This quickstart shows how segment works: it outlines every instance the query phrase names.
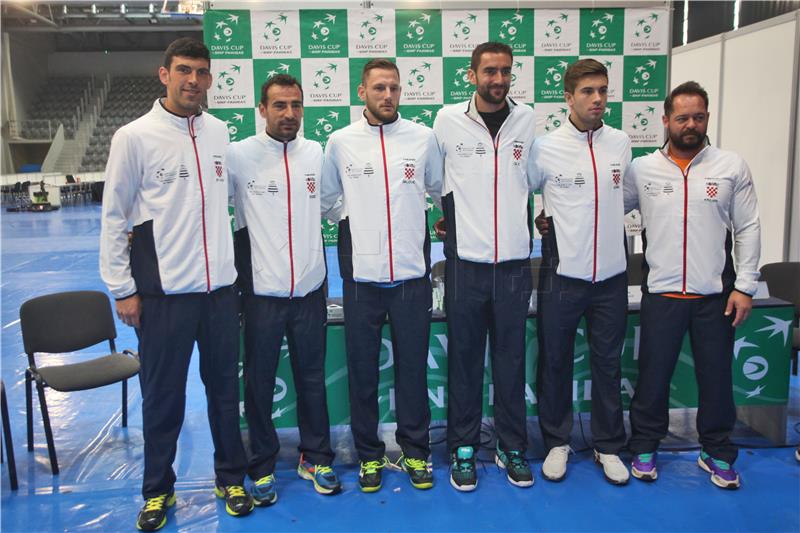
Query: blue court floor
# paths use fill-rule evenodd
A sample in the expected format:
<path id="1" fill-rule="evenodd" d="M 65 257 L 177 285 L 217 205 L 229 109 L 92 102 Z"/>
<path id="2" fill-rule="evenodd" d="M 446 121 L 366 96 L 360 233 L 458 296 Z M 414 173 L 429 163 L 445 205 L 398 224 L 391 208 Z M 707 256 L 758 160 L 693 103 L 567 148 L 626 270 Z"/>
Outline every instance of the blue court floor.
<path id="1" fill-rule="evenodd" d="M 547 483 L 540 474 L 543 451 L 535 419 L 529 422 L 529 454 L 537 480 L 529 490 L 512 487 L 491 461 L 491 451 L 483 450 L 477 491 L 463 494 L 450 488 L 443 429 L 432 430 L 435 487 L 429 491 L 416 491 L 401 472 L 386 471 L 382 491 L 363 495 L 357 488 L 357 466 L 347 428 L 333 428 L 337 470 L 345 485 L 342 495 L 322 497 L 295 474 L 297 437 L 295 431 L 281 431 L 283 445 L 277 472 L 279 496 L 277 504 L 240 519 L 227 516 L 222 503 L 213 496 L 212 446 L 206 418 L 206 406 L 195 358 L 187 390 L 187 411 L 176 460 L 178 502 L 164 531 L 374 531 L 399 532 L 403 531 L 700 532 L 800 532 L 800 464 L 794 459 L 794 448 L 776 448 L 744 426 L 738 426 L 734 440 L 744 445 L 736 464 L 744 483 L 739 491 L 723 491 L 713 486 L 696 464 L 694 411 L 672 412 L 671 434 L 663 446 L 687 451 L 662 452 L 659 457 L 659 481 L 650 485 L 632 479 L 626 487 L 609 486 L 586 448 L 590 441 L 588 417 L 576 419 L 569 473 L 563 483 Z M 40 415 L 34 415 L 35 449 L 30 454 L 25 447 L 24 371 L 26 364 L 17 314 L 21 302 L 38 295 L 66 290 L 103 289 L 97 265 L 100 206 L 66 207 L 55 213 L 1 213 L 0 275 L 2 355 L 0 362 L 8 396 L 20 490 L 10 491 L 6 462 L 2 467 L 1 531 L 5 532 L 74 531 L 135 531 L 134 520 L 142 502 L 139 494 L 143 463 L 140 392 L 135 378 L 129 389 L 129 428 L 120 428 L 120 386 L 67 394 L 47 391 L 61 475 L 51 476 Z M 793 377 L 790 407 L 789 442 L 800 441 L 800 381 Z M 136 348 L 132 330 L 119 323 L 117 348 Z M 390 427 L 384 430 L 390 457 L 396 459 L 398 452 Z M 492 433 L 487 421 L 487 440 Z"/>

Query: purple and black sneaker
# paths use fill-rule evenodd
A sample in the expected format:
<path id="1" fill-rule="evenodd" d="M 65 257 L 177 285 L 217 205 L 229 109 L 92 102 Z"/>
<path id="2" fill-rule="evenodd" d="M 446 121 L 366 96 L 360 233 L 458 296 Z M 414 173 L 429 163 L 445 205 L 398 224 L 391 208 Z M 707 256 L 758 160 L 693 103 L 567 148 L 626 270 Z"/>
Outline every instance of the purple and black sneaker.
<path id="1" fill-rule="evenodd" d="M 644 453 L 642 454 L 635 454 L 632 463 L 632 467 L 631 472 L 635 478 L 645 481 L 654 481 L 658 478 L 656 466 L 656 453 Z"/>
<path id="2" fill-rule="evenodd" d="M 740 479 L 738 474 L 734 468 L 728 463 L 724 461 L 716 459 L 712 457 L 703 451 L 698 458 L 698 464 L 702 469 L 711 474 L 711 481 L 717 486 L 721 488 L 734 490 L 740 488 Z"/>

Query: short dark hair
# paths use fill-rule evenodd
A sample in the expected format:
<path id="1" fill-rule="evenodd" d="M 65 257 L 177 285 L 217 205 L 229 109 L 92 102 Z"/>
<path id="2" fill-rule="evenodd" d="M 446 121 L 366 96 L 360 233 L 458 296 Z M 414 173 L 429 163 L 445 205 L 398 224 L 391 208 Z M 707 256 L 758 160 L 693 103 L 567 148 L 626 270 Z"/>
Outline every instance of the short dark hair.
<path id="1" fill-rule="evenodd" d="M 299 88 L 301 95 L 301 100 L 303 97 L 303 90 L 299 81 L 293 76 L 286 74 L 276 74 L 263 83 L 261 89 L 261 96 L 260 103 L 265 106 L 267 105 L 269 89 L 274 85 L 285 87 L 297 86 Z"/>
<path id="2" fill-rule="evenodd" d="M 471 55 L 470 69 L 476 73 L 480 64 L 481 58 L 484 53 L 506 54 L 513 59 L 513 53 L 511 48 L 507 45 L 503 43 L 489 41 L 476 46 Z"/>
<path id="3" fill-rule="evenodd" d="M 190 37 L 183 37 L 173 41 L 167 48 L 164 55 L 163 66 L 169 70 L 174 57 L 179 56 L 207 60 L 210 64 L 210 54 L 208 49 L 202 42 Z"/>
<path id="4" fill-rule="evenodd" d="M 564 75 L 563 81 L 564 85 L 564 92 L 574 93 L 580 79 L 586 76 L 600 75 L 605 76 L 608 80 L 608 71 L 605 65 L 594 59 L 582 59 L 570 64 Z"/>
<path id="5" fill-rule="evenodd" d="M 393 70 L 397 73 L 398 77 L 400 76 L 398 67 L 395 63 L 388 59 L 382 58 L 375 58 L 367 62 L 364 66 L 362 72 L 361 81 L 362 85 L 365 85 L 369 71 L 376 69 L 389 70 Z"/>
<path id="6" fill-rule="evenodd" d="M 664 102 L 664 112 L 666 116 L 670 116 L 673 110 L 673 102 L 674 98 L 680 95 L 696 95 L 701 97 L 704 101 L 706 110 L 708 110 L 709 99 L 708 94 L 704 88 L 698 83 L 694 81 L 687 81 L 674 88 L 666 98 Z"/>

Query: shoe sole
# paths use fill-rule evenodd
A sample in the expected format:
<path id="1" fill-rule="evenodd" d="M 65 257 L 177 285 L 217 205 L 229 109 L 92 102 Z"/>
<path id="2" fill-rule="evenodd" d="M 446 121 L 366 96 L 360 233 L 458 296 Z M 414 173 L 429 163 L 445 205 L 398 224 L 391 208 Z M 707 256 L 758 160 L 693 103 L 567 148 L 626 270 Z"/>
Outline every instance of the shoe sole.
<path id="1" fill-rule="evenodd" d="M 542 468 L 541 473 L 543 478 L 551 482 L 559 482 L 563 481 L 566 477 L 566 469 L 565 472 L 559 477 L 553 477 L 549 476 L 545 473 L 543 469 Z"/>
<path id="2" fill-rule="evenodd" d="M 278 498 L 277 493 L 272 500 L 260 500 L 251 494 L 253 501 L 255 507 L 268 507 L 276 503 Z"/>
<path id="3" fill-rule="evenodd" d="M 507 472 L 507 478 L 509 482 L 513 485 L 522 488 L 526 488 L 534 485 L 534 481 L 533 477 L 530 481 L 519 481 L 512 479 L 505 465 L 498 455 L 495 455 L 495 462 L 497 466 Z"/>
<path id="4" fill-rule="evenodd" d="M 231 509 L 226 500 L 225 508 L 227 513 L 232 516 L 237 517 L 241 517 L 249 515 L 255 507 L 255 503 L 251 497 L 251 506 L 245 511 L 237 512 Z M 225 500 L 225 495 L 224 491 L 220 491 L 216 486 L 214 490 L 216 496 L 221 499 Z"/>
<path id="5" fill-rule="evenodd" d="M 643 472 L 638 470 L 632 466 L 631 469 L 631 474 L 637 479 L 647 482 L 652 482 L 657 480 L 658 476 L 656 471 L 648 472 Z"/>
<path id="6" fill-rule="evenodd" d="M 299 477 L 306 480 L 312 481 L 315 491 L 320 494 L 325 495 L 331 495 L 338 494 L 341 490 L 341 486 L 337 488 L 333 489 L 329 489 L 322 486 L 317 482 L 313 475 L 303 469 L 299 467 L 297 471 Z"/>
<path id="7" fill-rule="evenodd" d="M 162 529 L 166 524 L 168 520 L 167 519 L 166 512 L 164 518 L 158 526 L 152 529 L 145 529 L 140 526 L 137 519 L 136 526 L 137 530 L 144 531 L 156 531 Z M 166 505 L 167 509 L 172 508 L 176 503 L 176 495 L 173 493 L 171 497 L 166 500 Z"/>
<path id="8" fill-rule="evenodd" d="M 378 491 L 382 488 L 382 484 L 375 487 L 372 487 L 360 485 L 360 490 L 365 493 L 373 493 Z"/>
<path id="9" fill-rule="evenodd" d="M 433 482 L 419 483 L 414 483 L 414 482 L 410 480 L 411 485 L 415 488 L 421 490 L 427 490 L 432 488 L 433 486 Z"/>
<path id="10" fill-rule="evenodd" d="M 616 480 L 611 478 L 605 474 L 605 470 L 597 455 L 594 455 L 594 462 L 603 470 L 604 478 L 611 484 L 617 486 L 621 486 L 625 485 L 629 482 L 629 478 L 622 480 Z"/>
<path id="11" fill-rule="evenodd" d="M 699 456 L 697 462 L 700 468 L 711 475 L 711 482 L 716 486 L 723 489 L 730 490 L 737 490 L 740 486 L 740 482 L 738 478 L 734 481 L 727 481 L 721 478 L 714 473 L 705 463 Z"/>
<path id="12" fill-rule="evenodd" d="M 474 491 L 477 487 L 477 481 L 471 485 L 458 485 L 455 481 L 451 475 L 450 478 L 450 483 L 452 487 L 459 491 L 464 492 L 469 492 Z"/>

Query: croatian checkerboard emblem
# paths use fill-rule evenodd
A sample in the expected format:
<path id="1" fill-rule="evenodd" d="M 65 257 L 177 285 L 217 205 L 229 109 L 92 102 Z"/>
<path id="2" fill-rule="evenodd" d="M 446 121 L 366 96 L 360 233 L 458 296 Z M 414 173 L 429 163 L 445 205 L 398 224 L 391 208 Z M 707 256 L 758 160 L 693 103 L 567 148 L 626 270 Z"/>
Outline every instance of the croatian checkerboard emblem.
<path id="1" fill-rule="evenodd" d="M 613 168 L 615 169 L 612 169 L 612 180 L 615 186 L 619 186 L 621 179 L 621 170 L 617 168 Z"/>
<path id="2" fill-rule="evenodd" d="M 413 182 L 415 173 L 415 167 L 414 163 L 406 163 L 404 168 L 404 172 L 403 181 L 407 183 Z"/>
<path id="3" fill-rule="evenodd" d="M 223 165 L 221 159 L 216 159 L 215 158 L 214 163 L 215 170 L 217 177 L 222 177 L 223 171 Z"/>
<path id="4" fill-rule="evenodd" d="M 718 184 L 712 182 L 706 184 L 706 193 L 708 198 L 711 199 L 715 199 L 718 193 Z"/>
<path id="5" fill-rule="evenodd" d="M 514 160 L 518 161 L 521 159 L 523 151 L 523 143 L 519 142 L 515 142 L 513 146 L 513 156 Z"/>
<path id="6" fill-rule="evenodd" d="M 309 175 L 306 179 L 306 184 L 309 194 L 314 194 L 316 189 L 316 181 L 314 177 Z"/>

